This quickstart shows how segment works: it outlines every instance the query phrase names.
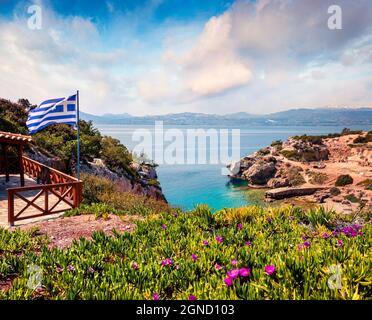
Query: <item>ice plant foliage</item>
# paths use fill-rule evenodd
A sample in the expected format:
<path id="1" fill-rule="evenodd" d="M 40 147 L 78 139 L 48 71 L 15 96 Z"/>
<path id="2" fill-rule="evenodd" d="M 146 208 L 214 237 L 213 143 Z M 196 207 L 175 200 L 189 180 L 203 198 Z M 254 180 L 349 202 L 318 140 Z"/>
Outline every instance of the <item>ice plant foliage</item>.
<path id="1" fill-rule="evenodd" d="M 308 213 L 299 208 L 291 207 L 268 208 L 252 207 L 221 210 L 212 214 L 207 207 L 200 207 L 186 213 L 178 212 L 153 214 L 137 221 L 134 231 L 107 235 L 102 232 L 94 232 L 91 240 L 80 239 L 65 249 L 49 249 L 47 240 L 32 233 L 18 230 L 11 231 L 0 228 L 0 279 L 13 278 L 12 287 L 5 292 L 0 289 L 0 299 L 125 299 L 201 299 L 324 299 L 366 299 L 370 297 L 371 287 L 370 267 L 372 263 L 370 254 L 372 223 L 354 224 L 350 222 L 352 218 L 334 214 L 333 220 L 327 216 L 327 224 L 313 226 L 308 218 Z M 31 264 L 38 265 L 43 271 L 43 292 L 34 292 L 27 287 L 28 275 L 24 267 Z M 327 283 L 331 274 L 325 272 L 333 265 L 339 265 L 342 272 L 341 290 L 330 290 Z M 266 221 L 270 216 L 271 224 Z M 324 214 L 319 210 L 318 216 Z M 238 224 L 244 225 L 240 230 Z"/>

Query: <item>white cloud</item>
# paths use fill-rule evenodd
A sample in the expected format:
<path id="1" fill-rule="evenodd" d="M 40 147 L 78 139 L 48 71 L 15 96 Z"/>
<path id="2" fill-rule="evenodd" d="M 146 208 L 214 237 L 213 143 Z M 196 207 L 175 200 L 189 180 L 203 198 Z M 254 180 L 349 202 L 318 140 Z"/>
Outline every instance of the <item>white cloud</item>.
<path id="1" fill-rule="evenodd" d="M 257 112 L 271 112 L 294 107 L 343 106 L 371 105 L 372 99 L 372 50 L 372 1 L 322 0 L 303 1 L 277 0 L 261 0 L 256 3 L 239 1 L 224 13 L 209 19 L 200 29 L 200 21 L 193 23 L 167 21 L 159 25 L 146 25 L 148 32 L 137 33 L 138 21 L 145 21 L 161 2 L 155 0 L 143 10 L 120 17 L 115 16 L 102 34 L 92 20 L 76 16 L 62 17 L 47 8 L 43 10 L 43 30 L 29 30 L 25 19 L 15 16 L 14 20 L 0 22 L 0 97 L 16 100 L 25 96 L 35 103 L 50 97 L 63 96 L 80 89 L 83 110 L 99 114 L 107 112 L 141 114 L 195 111 L 200 112 L 225 113 L 238 111 Z M 343 30 L 332 31 L 327 28 L 327 6 L 336 3 L 343 7 Z M 109 1 L 105 4 L 110 11 Z"/>

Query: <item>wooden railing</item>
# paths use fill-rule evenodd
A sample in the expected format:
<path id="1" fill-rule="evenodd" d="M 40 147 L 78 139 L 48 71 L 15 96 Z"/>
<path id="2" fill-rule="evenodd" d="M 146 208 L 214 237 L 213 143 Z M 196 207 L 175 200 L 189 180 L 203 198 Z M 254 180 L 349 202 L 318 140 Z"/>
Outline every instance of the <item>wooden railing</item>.
<path id="1" fill-rule="evenodd" d="M 79 206 L 82 200 L 82 182 L 71 176 L 26 157 L 22 157 L 24 173 L 37 181 L 37 185 L 12 188 L 8 188 L 8 221 L 12 227 L 16 221 L 21 220 L 34 218 L 46 215 L 54 214 L 62 212 L 69 208 L 74 208 Z M 19 198 L 24 206 L 20 209 L 19 202 L 15 207 L 15 199 Z M 30 207 L 36 212 L 22 216 Z M 64 204 L 64 208 L 60 208 L 58 204 Z M 54 203 L 51 203 L 51 197 Z"/>

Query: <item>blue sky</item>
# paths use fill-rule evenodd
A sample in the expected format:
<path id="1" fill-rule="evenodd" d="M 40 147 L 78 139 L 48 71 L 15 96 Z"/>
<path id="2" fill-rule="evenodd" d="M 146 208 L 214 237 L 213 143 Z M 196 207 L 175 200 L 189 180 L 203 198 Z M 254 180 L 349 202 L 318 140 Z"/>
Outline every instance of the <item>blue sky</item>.
<path id="1" fill-rule="evenodd" d="M 140 115 L 185 112 L 225 113 L 244 111 L 252 113 L 267 113 L 298 107 L 313 107 L 372 106 L 372 2 L 367 0 L 350 1 L 346 0 L 256 0 L 167 0 L 127 1 L 50 0 L 20 1 L 0 0 L 0 96 L 13 100 L 26 97 L 36 104 L 47 98 L 69 95 L 79 88 L 84 111 L 98 114 L 127 112 Z M 337 3 L 342 9 L 342 30 L 331 30 L 327 27 L 328 7 Z M 28 25 L 28 6 L 37 4 L 42 10 L 42 29 L 32 31 Z"/>

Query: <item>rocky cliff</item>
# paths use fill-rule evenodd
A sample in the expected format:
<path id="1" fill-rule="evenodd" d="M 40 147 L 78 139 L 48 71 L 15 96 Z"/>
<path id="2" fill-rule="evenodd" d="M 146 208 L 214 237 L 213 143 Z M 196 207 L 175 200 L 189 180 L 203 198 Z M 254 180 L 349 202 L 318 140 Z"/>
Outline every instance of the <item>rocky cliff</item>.
<path id="1" fill-rule="evenodd" d="M 310 202 L 327 204 L 341 211 L 345 212 L 362 209 L 367 211 L 372 209 L 372 132 L 353 132 L 347 130 L 342 133 L 325 136 L 294 136 L 283 142 L 275 141 L 269 146 L 241 159 L 240 161 L 232 163 L 227 166 L 231 173 L 230 178 L 247 180 L 249 186 L 255 188 L 268 188 L 273 189 L 266 193 L 268 201 L 297 197 L 305 198 Z"/>

